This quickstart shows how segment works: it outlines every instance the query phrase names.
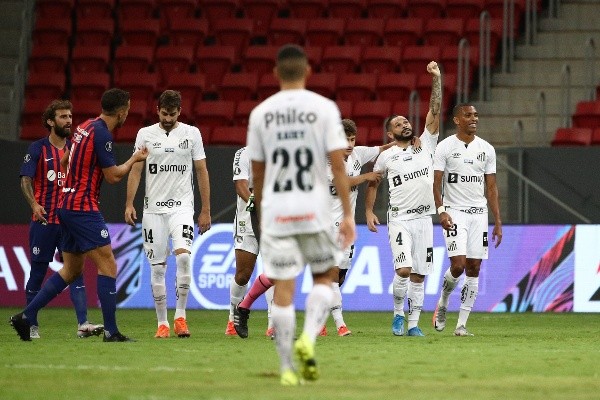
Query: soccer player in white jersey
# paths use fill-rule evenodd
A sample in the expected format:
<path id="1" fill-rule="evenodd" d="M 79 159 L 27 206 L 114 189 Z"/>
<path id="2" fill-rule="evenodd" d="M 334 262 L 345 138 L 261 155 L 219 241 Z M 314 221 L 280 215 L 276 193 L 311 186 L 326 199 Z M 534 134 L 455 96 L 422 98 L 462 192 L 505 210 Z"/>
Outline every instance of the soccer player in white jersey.
<path id="1" fill-rule="evenodd" d="M 194 199 L 193 168 L 196 172 L 202 207 L 198 219 L 199 232 L 202 234 L 211 228 L 209 178 L 201 135 L 197 128 L 178 121 L 181 110 L 181 96 L 179 92 L 167 89 L 159 96 L 157 109 L 159 123 L 140 129 L 136 137 L 135 148 L 148 148 L 150 153 L 145 163 L 146 167 L 145 172 L 146 180 L 142 222 L 143 244 L 145 253 L 151 266 L 151 282 L 158 323 L 156 338 L 168 338 L 170 334 L 170 326 L 167 316 L 167 295 L 165 283 L 165 276 L 169 251 L 169 237 L 172 242 L 172 249 L 176 259 L 176 308 L 174 318 L 174 332 L 179 337 L 190 337 L 186 316 L 186 308 L 191 278 L 191 250 L 194 237 Z M 137 163 L 128 176 L 125 221 L 134 226 L 137 215 L 133 203 L 140 181 L 144 163 Z"/>
<path id="2" fill-rule="evenodd" d="M 252 194 L 253 186 L 252 176 L 247 146 L 236 151 L 233 162 L 233 177 L 237 198 L 237 205 L 234 226 L 234 240 L 236 267 L 236 271 L 230 286 L 230 310 L 228 323 L 225 335 L 238 335 L 242 338 L 248 338 L 248 327 L 247 323 L 250 312 L 250 308 L 255 300 L 264 293 L 267 297 L 268 313 L 268 325 L 266 335 L 273 337 L 272 322 L 270 316 L 270 312 L 273 293 L 272 283 L 263 272 L 256 278 L 247 295 L 246 291 L 247 285 L 254 270 L 259 250 L 259 242 L 255 233 L 251 215 L 256 213 Z"/>
<path id="3" fill-rule="evenodd" d="M 373 169 L 377 172 L 382 172 L 387 179 L 389 188 L 389 203 L 387 217 L 389 242 L 392 250 L 395 273 L 392 285 L 394 304 L 394 315 L 392 323 L 392 333 L 397 336 L 403 336 L 405 332 L 404 300 L 408 296 L 408 336 L 424 336 L 418 324 L 424 301 L 424 277 L 432 272 L 433 264 L 433 229 L 431 217 L 435 209 L 432 189 L 433 181 L 433 158 L 438 138 L 440 119 L 441 97 L 441 75 L 437 62 L 433 61 L 427 65 L 427 72 L 432 76 L 432 88 L 429 107 L 425 123 L 425 129 L 421 137 L 422 147 L 415 147 L 410 144 L 414 134 L 411 124 L 404 116 L 394 115 L 387 118 L 384 125 L 389 137 L 395 141 L 395 146 L 383 152 L 378 158 Z M 366 195 L 366 219 L 369 230 L 376 232 L 379 221 L 373 210 L 379 181 L 368 184 Z"/>
<path id="4" fill-rule="evenodd" d="M 488 258 L 488 205 L 491 210 L 495 222 L 491 238 L 497 249 L 502 239 L 502 224 L 500 216 L 496 175 L 496 156 L 494 147 L 483 139 L 477 136 L 478 113 L 475 107 L 469 104 L 458 104 L 453 111 L 453 120 L 457 128 L 457 133 L 441 141 L 436 150 L 434 160 L 434 180 L 433 191 L 451 265 L 445 273 L 440 297 L 433 318 L 433 325 L 436 330 L 441 331 L 445 328 L 449 296 L 457 285 L 460 276 L 465 273 L 458 319 L 454 335 L 459 336 L 473 336 L 466 328 L 468 318 L 478 293 L 479 273 L 482 260 Z"/>
<path id="5" fill-rule="evenodd" d="M 331 283 L 331 269 L 339 260 L 341 249 L 349 246 L 355 239 L 355 226 L 349 199 L 349 188 L 343 160 L 346 144 L 339 110 L 333 101 L 305 89 L 305 83 L 310 71 L 306 55 L 301 47 L 294 45 L 285 45 L 278 52 L 274 74 L 280 85 L 280 91 L 259 104 L 250 114 L 247 143 L 253 171 L 255 201 L 260 221 L 260 244 L 265 272 L 275 285 L 272 313 L 276 345 L 280 359 L 281 385 L 300 385 L 302 378 L 313 381 L 319 377 L 315 358 L 315 344 L 318 333 L 326 321 L 333 298 Z M 306 264 L 310 265 L 314 285 L 306 299 L 304 328 L 294 344 L 295 312 L 294 303 L 295 279 L 303 270 Z M 344 217 L 340 224 L 338 240 L 333 237 L 327 170 L 328 156 L 331 163 L 336 189 L 344 210 Z M 292 357 L 292 349 L 300 361 L 300 377 L 296 372 Z"/>
<path id="6" fill-rule="evenodd" d="M 354 215 L 358 193 L 358 185 L 367 182 L 375 182 L 380 180 L 382 174 L 374 172 L 368 172 L 361 174 L 362 167 L 366 164 L 375 160 L 380 153 L 394 144 L 392 142 L 382 146 L 355 146 L 356 142 L 357 128 L 355 122 L 349 119 L 343 119 L 342 123 L 347 141 L 344 157 L 346 172 L 349 178 L 351 208 Z M 332 269 L 332 286 L 334 293 L 334 301 L 330 310 L 336 326 L 338 336 L 351 336 L 351 332 L 347 327 L 342 314 L 342 297 L 340 288 L 344 281 L 352 260 L 354 244 L 344 249 L 343 256 L 339 264 Z M 337 236 L 340 223 L 343 218 L 343 210 L 341 202 L 336 194 L 331 171 L 329 170 L 329 182 L 331 194 L 331 204 L 334 221 L 334 236 Z M 326 336 L 327 332 L 324 326 L 319 336 Z"/>

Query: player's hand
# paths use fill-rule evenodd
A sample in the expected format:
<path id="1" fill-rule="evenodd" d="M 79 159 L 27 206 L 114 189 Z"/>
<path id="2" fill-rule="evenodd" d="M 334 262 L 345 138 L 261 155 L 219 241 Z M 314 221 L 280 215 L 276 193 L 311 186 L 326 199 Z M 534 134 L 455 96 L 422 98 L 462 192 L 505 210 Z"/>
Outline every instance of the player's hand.
<path id="1" fill-rule="evenodd" d="M 377 232 L 377 227 L 375 226 L 380 224 L 380 223 L 377 216 L 372 212 L 367 212 L 366 215 L 366 220 L 368 228 L 371 232 Z"/>
<path id="2" fill-rule="evenodd" d="M 145 147 L 143 147 L 135 151 L 132 157 L 134 158 L 135 162 L 143 161 L 147 158 L 149 153 L 147 148 Z"/>
<path id="3" fill-rule="evenodd" d="M 355 222 L 353 216 L 344 217 L 340 223 L 338 240 L 342 249 L 344 249 L 348 247 L 354 243 L 356 238 Z"/>
<path id="4" fill-rule="evenodd" d="M 198 222 L 199 232 L 201 235 L 208 231 L 211 227 L 211 218 L 210 213 L 202 211 L 198 217 Z"/>
<path id="5" fill-rule="evenodd" d="M 254 194 L 251 194 L 249 197 L 245 210 L 252 213 L 253 212 L 255 211 L 254 196 Z"/>
<path id="6" fill-rule="evenodd" d="M 43 207 L 40 204 L 36 203 L 35 204 L 32 208 L 33 216 L 34 220 L 44 225 L 46 225 L 48 222 L 45 216 L 47 213 Z"/>
<path id="7" fill-rule="evenodd" d="M 503 235 L 502 232 L 502 228 L 500 224 L 496 224 L 494 227 L 492 235 L 492 242 L 495 242 L 495 248 L 496 248 L 501 244 Z"/>
<path id="8" fill-rule="evenodd" d="M 451 216 L 446 212 L 442 212 L 440 215 L 440 223 L 442 227 L 446 230 L 451 230 L 454 226 Z"/>
<path id="9" fill-rule="evenodd" d="M 132 226 L 136 225 L 135 224 L 135 220 L 137 220 L 136 209 L 132 206 L 126 206 L 124 217 L 126 223 Z"/>
<path id="10" fill-rule="evenodd" d="M 437 77 L 441 76 L 441 72 L 436 62 L 435 61 L 431 61 L 427 66 L 427 72 L 431 74 L 432 75 L 439 76 Z"/>
<path id="11" fill-rule="evenodd" d="M 369 172 L 365 174 L 365 181 L 368 182 L 374 182 L 378 183 L 380 182 L 382 177 L 382 173 L 380 172 Z"/>
<path id="12" fill-rule="evenodd" d="M 411 145 L 416 149 L 420 149 L 422 144 L 421 140 L 418 136 L 414 136 L 411 140 Z"/>

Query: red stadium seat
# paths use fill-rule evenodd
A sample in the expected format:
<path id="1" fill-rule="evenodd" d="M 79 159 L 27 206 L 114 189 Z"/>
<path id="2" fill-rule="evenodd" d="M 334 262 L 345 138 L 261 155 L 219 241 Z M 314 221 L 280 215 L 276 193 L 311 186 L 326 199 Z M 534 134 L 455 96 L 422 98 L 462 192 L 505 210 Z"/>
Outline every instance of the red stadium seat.
<path id="1" fill-rule="evenodd" d="M 336 103 L 340 111 L 341 117 L 341 118 L 345 118 L 352 119 L 353 104 L 355 104 L 351 101 L 337 100 Z"/>
<path id="2" fill-rule="evenodd" d="M 409 0 L 409 5 L 408 3 L 407 10 L 408 16 L 412 17 L 416 17 L 426 19 L 443 17 L 443 15 L 446 5 L 447 0 Z"/>
<path id="3" fill-rule="evenodd" d="M 254 34 L 265 34 L 269 29 L 272 19 L 276 17 L 282 3 L 280 0 L 241 0 L 241 10 L 242 8 L 245 17 L 254 20 Z"/>
<path id="4" fill-rule="evenodd" d="M 489 12 L 491 18 L 494 19 L 494 18 L 503 19 L 504 0 L 485 0 L 485 10 Z M 514 0 L 514 24 L 515 34 L 517 34 L 519 29 L 521 20 L 524 14 L 526 6 L 526 0 Z M 538 10 L 540 9 L 538 6 Z"/>
<path id="5" fill-rule="evenodd" d="M 312 19 L 308 20 L 305 39 L 307 44 L 313 46 L 319 46 L 323 47 L 326 46 L 339 45 L 344 33 L 345 20 L 341 18 L 323 18 L 321 19 Z"/>
<path id="6" fill-rule="evenodd" d="M 123 73 L 130 72 L 144 74 L 148 72 L 151 65 L 152 65 L 154 57 L 154 47 L 150 46 L 135 46 L 124 45 L 117 47 L 115 52 L 115 56 L 113 61 L 114 75 L 116 77 Z"/>
<path id="7" fill-rule="evenodd" d="M 423 37 L 425 44 L 443 47 L 444 46 L 457 46 L 459 41 L 463 36 L 464 24 L 464 20 L 459 18 L 431 18 L 426 21 L 424 31 Z"/>
<path id="8" fill-rule="evenodd" d="M 155 107 L 152 112 L 147 111 L 149 110 L 148 103 L 139 101 L 131 101 L 128 115 L 127 119 L 127 123 L 139 127 L 146 126 L 150 122 L 154 122 L 154 120 L 157 120 Z"/>
<path id="9" fill-rule="evenodd" d="M 160 17 L 161 28 L 170 28 L 176 25 L 178 20 L 182 19 L 193 18 L 195 17 L 197 6 L 197 0 L 157 0 Z"/>
<path id="10" fill-rule="evenodd" d="M 36 72 L 65 73 L 65 69 L 68 63 L 68 56 L 69 50 L 66 45 L 63 46 L 59 45 L 48 47 L 40 45 L 34 45 L 29 58 L 29 70 Z"/>
<path id="11" fill-rule="evenodd" d="M 97 99 L 89 99 L 81 98 L 83 99 L 72 98 L 73 108 L 73 126 L 76 126 L 90 119 L 98 117 L 102 112 L 100 104 Z M 130 121 L 128 116 L 127 122 L 131 122 Z"/>
<path id="12" fill-rule="evenodd" d="M 444 73 L 442 77 L 443 92 L 442 103 L 443 111 L 445 111 L 453 100 L 453 98 L 456 93 L 456 89 L 457 79 L 455 74 Z M 431 95 L 432 79 L 430 73 L 424 72 L 417 77 L 417 86 L 416 90 L 418 91 L 420 100 L 429 102 Z"/>
<path id="13" fill-rule="evenodd" d="M 238 147 L 245 146 L 246 142 L 247 132 L 247 128 L 243 126 L 217 126 L 212 129 L 210 140 L 210 145 L 223 145 L 234 146 L 234 145 Z"/>
<path id="14" fill-rule="evenodd" d="M 45 137 L 50 133 L 41 125 L 41 114 L 38 116 L 39 120 L 35 123 L 26 123 L 22 122 L 20 129 L 19 139 L 23 140 L 34 141 Z"/>
<path id="15" fill-rule="evenodd" d="M 26 125 L 37 125 L 39 129 L 45 131 L 45 130 L 42 126 L 42 115 L 50 102 L 51 101 L 47 99 L 35 98 L 26 98 L 21 118 L 21 124 Z"/>
<path id="16" fill-rule="evenodd" d="M 166 82 L 168 75 L 175 74 L 186 73 L 190 72 L 194 57 L 194 48 L 191 46 L 173 46 L 163 46 L 157 48 L 154 58 L 154 65 L 156 72 L 158 72 L 162 82 Z"/>
<path id="17" fill-rule="evenodd" d="M 347 23 L 344 36 L 345 44 L 348 45 L 373 46 L 380 46 L 383 40 L 383 32 L 385 24 L 385 19 L 381 18 L 370 18 L 368 19 L 349 19 Z"/>
<path id="18" fill-rule="evenodd" d="M 328 11 L 330 16 L 334 18 L 355 19 L 360 19 L 362 14 L 365 7 L 365 0 L 329 0 L 329 4 Z"/>
<path id="19" fill-rule="evenodd" d="M 124 20 L 121 24 L 121 36 L 124 45 L 133 46 L 156 46 L 158 39 L 160 36 L 160 22 L 156 19 L 135 19 L 131 18 Z"/>
<path id="20" fill-rule="evenodd" d="M 46 72 L 36 73 L 30 70 L 25 91 L 26 98 L 35 99 L 55 99 L 62 98 L 65 88 L 65 73 L 48 73 Z"/>
<path id="21" fill-rule="evenodd" d="M 415 132 L 420 135 L 423 131 L 425 126 L 425 120 L 429 107 L 429 99 L 425 100 L 422 100 L 417 103 L 418 109 L 414 111 L 418 113 L 417 118 L 413 122 L 410 112 L 410 102 L 407 100 L 398 101 L 393 104 L 392 112 L 395 114 L 402 115 L 409 119 Z M 418 122 L 419 126 L 416 126 Z"/>
<path id="22" fill-rule="evenodd" d="M 333 98 L 336 94 L 338 74 L 334 73 L 314 73 L 309 76 L 307 82 L 307 88 L 310 90 L 329 98 Z"/>
<path id="23" fill-rule="evenodd" d="M 550 144 L 553 146 L 587 146 L 591 144 L 592 132 L 592 128 L 559 128 L 556 132 L 554 137 Z"/>
<path id="24" fill-rule="evenodd" d="M 84 18 L 82 17 L 77 19 L 77 29 L 75 33 L 76 44 L 82 46 L 110 46 L 115 35 L 115 25 L 114 18 L 106 18 L 102 19 L 92 18 Z"/>
<path id="25" fill-rule="evenodd" d="M 369 132 L 371 128 L 369 127 L 357 126 L 357 133 L 355 138 L 355 142 L 356 146 L 367 146 Z"/>
<path id="26" fill-rule="evenodd" d="M 187 105 L 187 109 L 191 115 L 195 103 L 202 100 L 202 94 L 206 84 L 205 79 L 205 75 L 201 73 L 187 73 L 176 73 L 167 75 L 165 83 L 163 88 L 160 92 L 167 89 L 175 90 L 180 92 L 182 96 L 182 102 Z"/>
<path id="27" fill-rule="evenodd" d="M 77 0 L 76 13 L 78 18 L 95 18 L 100 19 L 113 17 L 113 10 L 115 7 L 115 0 Z"/>
<path id="28" fill-rule="evenodd" d="M 130 19 L 139 20 L 148 20 L 152 18 L 154 14 L 156 6 L 156 0 L 119 0 L 119 5 L 116 9 L 117 18 L 120 23 Z"/>
<path id="29" fill-rule="evenodd" d="M 72 13 L 75 4 L 75 0 L 38 0 L 35 2 L 36 16 L 36 20 L 48 19 L 54 21 L 67 21 L 72 19 Z"/>
<path id="30" fill-rule="evenodd" d="M 310 64 L 313 72 L 320 71 L 321 67 L 322 58 L 323 50 L 320 46 L 304 46 L 304 50 Z"/>
<path id="31" fill-rule="evenodd" d="M 491 66 L 495 65 L 495 62 L 499 53 L 498 50 L 501 43 L 503 32 L 503 20 L 494 18 L 490 20 L 490 44 Z M 471 49 L 479 49 L 480 23 L 479 17 L 473 19 L 467 19 L 465 27 L 464 36 L 468 39 Z"/>
<path id="32" fill-rule="evenodd" d="M 240 64 L 246 72 L 253 72 L 262 75 L 266 73 L 272 73 L 274 68 L 279 46 L 249 46 L 246 51 L 243 60 Z"/>
<path id="33" fill-rule="evenodd" d="M 391 18 L 386 21 L 383 36 L 384 42 L 389 46 L 401 46 L 403 47 L 411 45 L 417 45 L 421 40 L 423 33 L 423 28 L 424 24 L 422 19 L 418 18 Z"/>
<path id="34" fill-rule="evenodd" d="M 600 126 L 599 128 L 595 128 L 592 133 L 591 143 L 589 144 L 594 145 L 600 145 Z"/>
<path id="35" fill-rule="evenodd" d="M 381 122 L 380 126 L 374 126 L 369 128 L 366 144 L 368 146 L 380 146 L 384 144 L 384 134 L 383 123 L 387 115 Z M 391 140 L 386 136 L 386 140 Z"/>
<path id="36" fill-rule="evenodd" d="M 411 92 L 417 88 L 417 75 L 413 73 L 394 73 L 392 74 L 383 74 L 379 75 L 376 87 L 376 92 L 380 100 L 394 101 L 405 100 L 409 98 Z"/>
<path id="37" fill-rule="evenodd" d="M 368 47 L 364 48 L 361 65 L 363 72 L 380 74 L 387 73 L 393 73 L 399 70 L 400 61 L 402 52 L 400 47 L 387 46 L 375 47 Z"/>
<path id="38" fill-rule="evenodd" d="M 190 46 L 195 49 L 203 43 L 208 34 L 209 30 L 208 21 L 206 20 L 194 18 L 182 18 L 177 20 L 177 23 L 170 27 L 168 31 L 168 36 L 170 45 L 177 46 Z"/>
<path id="39" fill-rule="evenodd" d="M 129 72 L 124 72 L 114 77 L 114 84 L 115 86 L 127 91 L 130 93 L 131 102 L 137 102 L 137 101 L 155 105 L 157 103 L 155 93 L 158 86 L 158 75 L 155 73 L 145 72 L 147 73 Z"/>
<path id="40" fill-rule="evenodd" d="M 469 18 L 479 18 L 485 4 L 485 0 L 449 0 L 446 6 L 445 13 L 446 17 L 451 18 L 462 18 L 463 20 Z"/>
<path id="41" fill-rule="evenodd" d="M 600 99 L 595 101 L 584 101 L 578 102 L 576 106 L 576 110 L 572 118 L 573 123 L 573 127 L 588 128 L 595 128 L 600 126 Z"/>
<path id="42" fill-rule="evenodd" d="M 71 74 L 71 97 L 75 99 L 100 99 L 102 95 L 110 86 L 110 76 L 108 73 L 98 72 L 94 73 L 86 72 L 76 72 Z"/>
<path id="43" fill-rule="evenodd" d="M 202 18 L 206 18 L 211 26 L 213 25 L 216 20 L 223 19 L 234 18 L 239 5 L 239 0 L 200 0 L 199 8 L 201 9 Z"/>
<path id="44" fill-rule="evenodd" d="M 249 72 L 247 73 L 228 73 L 224 75 L 219 90 L 219 98 L 222 100 L 228 100 L 235 101 L 250 100 L 255 97 L 258 83 L 258 74 L 253 72 Z"/>
<path id="45" fill-rule="evenodd" d="M 408 0 L 367 0 L 366 5 L 367 14 L 368 14 L 370 18 L 399 18 L 405 16 L 405 11 L 407 7 Z"/>
<path id="46" fill-rule="evenodd" d="M 328 0 L 288 0 L 288 7 L 290 11 L 290 15 L 295 18 L 301 18 L 310 19 L 321 18 L 325 16 L 324 15 L 328 5 Z"/>
<path id="47" fill-rule="evenodd" d="M 203 46 L 197 48 L 195 56 L 195 61 L 198 70 L 206 75 L 206 81 L 207 85 L 205 89 L 211 92 L 217 92 L 217 87 L 222 80 L 223 75 L 231 71 L 232 67 L 236 62 L 236 51 L 234 46 L 213 46 L 201 47 Z"/>
<path id="48" fill-rule="evenodd" d="M 63 45 L 69 42 L 72 32 L 71 24 L 57 24 L 53 19 L 38 19 L 35 24 L 32 36 L 33 45 L 52 46 L 59 44 Z"/>
<path id="49" fill-rule="evenodd" d="M 349 73 L 345 74 L 340 74 L 337 85 L 336 95 L 336 99 L 343 100 L 357 101 L 362 100 L 370 100 L 372 96 L 374 96 L 377 79 L 376 74 L 356 73 Z"/>
<path id="50" fill-rule="evenodd" d="M 448 74 L 458 74 L 458 46 L 449 46 L 443 48 L 439 61 L 442 67 L 444 72 L 444 76 Z M 474 74 L 479 64 L 479 53 L 477 48 L 469 47 L 469 81 L 471 85 L 473 84 Z"/>
<path id="51" fill-rule="evenodd" d="M 251 112 L 259 103 L 259 101 L 253 100 L 244 100 L 237 103 L 234 118 L 234 125 L 239 126 L 244 126 L 244 127 L 248 125 L 248 119 Z"/>
<path id="52" fill-rule="evenodd" d="M 72 50 L 71 59 L 71 70 L 74 72 L 107 72 L 110 62 L 110 46 L 79 46 L 75 46 Z"/>
<path id="53" fill-rule="evenodd" d="M 205 146 L 210 143 L 210 137 L 213 128 L 209 126 L 197 125 L 196 126 L 200 131 L 204 147 Z"/>
<path id="54" fill-rule="evenodd" d="M 220 19 L 213 22 L 213 30 L 217 43 L 222 46 L 234 46 L 237 50 L 238 54 L 243 54 L 243 53 L 248 45 L 253 33 L 253 21 L 248 19 L 231 18 L 229 19 Z"/>
<path id="55" fill-rule="evenodd" d="M 262 75 L 259 80 L 257 88 L 257 97 L 259 100 L 263 100 L 274 94 L 280 90 L 279 82 L 275 78 L 272 72 L 270 72 Z"/>
<path id="56" fill-rule="evenodd" d="M 214 127 L 219 126 L 227 126 L 232 125 L 234 119 L 236 102 L 232 101 L 205 101 L 201 102 L 197 102 L 194 108 L 195 121 L 197 125 Z"/>
<path id="57" fill-rule="evenodd" d="M 269 30 L 267 39 L 270 44 L 276 46 L 281 46 L 290 43 L 294 43 L 299 45 L 303 44 L 307 26 L 307 20 L 303 19 L 289 18 L 275 18 L 271 21 L 271 25 Z"/>
<path id="58" fill-rule="evenodd" d="M 391 108 L 391 102 L 387 101 L 359 101 L 354 103 L 352 111 L 352 118 L 357 125 L 372 127 L 378 127 L 382 126 L 384 119 L 389 116 Z"/>
<path id="59" fill-rule="evenodd" d="M 430 61 L 436 60 L 440 60 L 441 51 L 439 47 L 435 46 L 409 46 L 404 48 L 402 59 L 402 71 L 405 72 L 421 74 L 426 71 L 426 67 Z"/>
<path id="60" fill-rule="evenodd" d="M 113 134 L 114 140 L 117 142 L 124 142 L 135 143 L 136 138 L 138 132 L 141 127 L 130 124 L 128 120 L 122 127 L 116 129 Z"/>
<path id="61" fill-rule="evenodd" d="M 360 46 L 329 46 L 325 48 L 321 62 L 321 69 L 325 72 L 347 73 L 357 71 L 359 64 L 362 50 Z"/>

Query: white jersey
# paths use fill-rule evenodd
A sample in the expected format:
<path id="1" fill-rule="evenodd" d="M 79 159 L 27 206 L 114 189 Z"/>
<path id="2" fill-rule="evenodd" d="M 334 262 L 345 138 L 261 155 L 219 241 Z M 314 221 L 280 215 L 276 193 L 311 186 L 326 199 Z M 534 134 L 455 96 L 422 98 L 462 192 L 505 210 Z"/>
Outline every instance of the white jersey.
<path id="1" fill-rule="evenodd" d="M 487 200 L 485 196 L 485 183 L 484 174 L 496 174 L 496 154 L 494 148 L 486 141 L 476 136 L 468 146 L 454 135 L 440 142 L 436 150 L 434 158 L 434 169 L 444 172 L 443 181 L 444 185 L 443 192 L 443 204 L 452 208 L 462 209 L 481 208 L 477 213 L 487 212 Z"/>
<path id="2" fill-rule="evenodd" d="M 285 236 L 306 233 L 314 233 L 326 230 L 330 231 L 332 224 L 327 173 L 327 156 L 329 152 L 346 148 L 347 143 L 341 122 L 340 112 L 334 102 L 313 92 L 303 89 L 280 91 L 259 104 L 250 114 L 247 143 L 250 159 L 266 163 L 261 209 L 261 232 L 276 236 Z"/>
<path id="3" fill-rule="evenodd" d="M 379 147 L 356 146 L 345 162 L 346 173 L 349 177 L 360 176 L 362 167 L 369 162 L 374 161 L 379 154 Z M 330 165 L 328 165 L 328 175 L 331 197 L 331 208 L 335 224 L 338 225 L 343 218 L 343 209 L 341 201 L 338 196 L 333 181 L 333 174 Z M 350 203 L 352 212 L 354 213 L 356 205 L 358 193 L 358 185 L 350 187 Z"/>
<path id="4" fill-rule="evenodd" d="M 145 163 L 146 167 L 144 207 L 144 213 L 162 214 L 184 209 L 194 210 L 194 202 L 193 161 L 206 159 L 200 131 L 195 127 L 179 122 L 176 127 L 167 134 L 165 130 L 160 127 L 159 123 L 140 129 L 137 135 L 135 144 L 136 148 L 146 147 L 149 153 Z"/>
<path id="5" fill-rule="evenodd" d="M 242 180 L 247 180 L 249 189 L 253 188 L 252 176 L 250 162 L 248 155 L 247 147 L 244 147 L 236 151 L 233 162 L 233 181 Z M 237 204 L 235 220 L 235 227 L 234 235 L 254 235 L 251 223 L 250 212 L 246 210 L 247 204 L 238 194 L 237 199 Z"/>
<path id="6" fill-rule="evenodd" d="M 435 213 L 435 204 L 433 194 L 433 159 L 439 134 L 432 135 L 426 129 L 420 137 L 422 144 L 419 150 L 410 145 L 406 149 L 396 146 L 390 147 L 380 154 L 373 168 L 373 172 L 382 172 L 383 176 L 387 178 L 389 190 L 388 221 L 398 221 L 415 219 Z"/>

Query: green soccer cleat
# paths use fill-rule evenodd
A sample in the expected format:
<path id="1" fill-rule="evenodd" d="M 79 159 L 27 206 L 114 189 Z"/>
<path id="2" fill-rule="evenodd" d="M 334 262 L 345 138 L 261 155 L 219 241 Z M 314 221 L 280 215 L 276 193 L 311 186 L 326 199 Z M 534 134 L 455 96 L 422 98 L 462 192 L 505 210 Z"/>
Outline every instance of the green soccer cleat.
<path id="1" fill-rule="evenodd" d="M 301 366 L 300 373 L 303 378 L 309 381 L 313 381 L 319 379 L 319 373 L 314 355 L 314 345 L 305 333 L 302 333 L 295 343 L 294 348 L 296 356 L 297 356 Z"/>

